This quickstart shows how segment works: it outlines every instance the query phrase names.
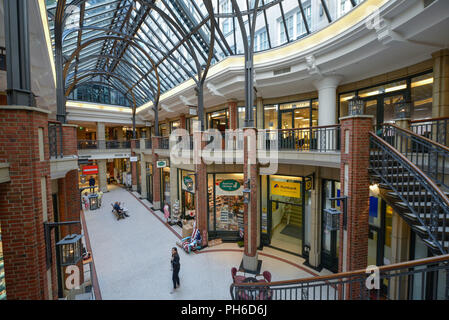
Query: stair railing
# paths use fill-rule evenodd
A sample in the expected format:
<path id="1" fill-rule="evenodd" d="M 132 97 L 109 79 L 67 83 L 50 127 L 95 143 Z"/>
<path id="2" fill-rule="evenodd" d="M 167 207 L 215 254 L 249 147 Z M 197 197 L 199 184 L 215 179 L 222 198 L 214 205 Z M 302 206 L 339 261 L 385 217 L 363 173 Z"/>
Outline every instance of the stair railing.
<path id="1" fill-rule="evenodd" d="M 381 178 L 382 182 L 392 189 L 407 206 L 416 219 L 426 230 L 428 238 L 423 240 L 436 251 L 445 254 L 449 252 L 443 245 L 449 240 L 449 236 L 446 231 L 448 224 L 447 217 L 449 217 L 449 200 L 439 187 L 417 166 L 391 145 L 371 131 L 370 135 L 371 151 L 371 169 L 375 174 Z M 428 202 L 419 200 L 415 203 L 410 203 L 407 195 L 413 194 L 425 199 L 430 198 L 431 207 L 428 207 Z M 391 166 L 391 163 L 397 163 L 397 166 Z M 439 219 L 441 213 L 443 218 Z M 441 233 L 440 241 L 438 236 Z M 442 226 L 438 225 L 442 222 Z"/>
<path id="2" fill-rule="evenodd" d="M 436 118 L 420 120 L 415 120 L 411 121 L 410 129 L 416 134 L 420 135 L 437 142 L 446 146 L 448 145 L 449 125 L 449 117 L 439 117 L 441 118 Z"/>
<path id="3" fill-rule="evenodd" d="M 424 284 L 418 291 L 412 284 L 415 282 L 421 283 L 421 279 L 426 279 L 432 271 L 442 276 L 449 277 L 449 255 L 443 255 L 424 259 L 378 267 L 376 271 L 377 281 L 371 282 L 372 273 L 367 270 L 361 270 L 330 275 L 278 282 L 234 283 L 229 287 L 232 300 L 397 300 L 401 299 L 416 300 L 430 299 L 435 300 L 449 300 L 448 281 L 439 281 L 435 283 L 431 296 L 427 296 Z M 444 294 L 438 295 L 439 286 L 445 289 Z M 367 287 L 367 283 L 372 284 Z"/>
<path id="4" fill-rule="evenodd" d="M 407 158 L 416 165 L 429 177 L 437 184 L 441 186 L 445 190 L 449 190 L 449 148 L 432 140 L 419 135 L 409 130 L 401 128 L 393 124 L 387 124 L 383 126 L 382 136 L 384 140 L 402 153 Z"/>

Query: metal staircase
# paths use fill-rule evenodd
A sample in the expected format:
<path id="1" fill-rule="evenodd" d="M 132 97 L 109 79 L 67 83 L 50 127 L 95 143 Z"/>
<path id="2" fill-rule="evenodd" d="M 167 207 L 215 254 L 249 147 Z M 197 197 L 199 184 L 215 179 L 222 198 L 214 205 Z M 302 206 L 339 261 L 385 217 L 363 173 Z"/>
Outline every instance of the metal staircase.
<path id="1" fill-rule="evenodd" d="M 435 255 L 449 253 L 449 210 L 448 187 L 446 175 L 448 171 L 446 167 L 449 156 L 449 149 L 430 140 L 419 136 L 408 130 L 400 128 L 394 125 L 385 125 L 380 137 L 371 132 L 370 141 L 371 145 L 370 164 L 371 181 L 379 183 L 381 197 L 399 214 L 422 239 Z"/>

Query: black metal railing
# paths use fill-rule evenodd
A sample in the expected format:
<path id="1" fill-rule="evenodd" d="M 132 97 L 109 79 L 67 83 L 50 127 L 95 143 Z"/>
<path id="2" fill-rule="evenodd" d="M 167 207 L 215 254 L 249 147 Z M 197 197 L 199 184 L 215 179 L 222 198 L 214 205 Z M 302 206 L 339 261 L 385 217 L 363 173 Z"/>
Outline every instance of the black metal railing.
<path id="1" fill-rule="evenodd" d="M 48 124 L 48 128 L 49 148 L 50 158 L 63 158 L 63 137 L 62 124 L 58 122 L 49 122 Z"/>
<path id="2" fill-rule="evenodd" d="M 99 149 L 127 149 L 131 148 L 131 141 L 126 141 L 106 140 L 82 140 L 78 141 L 78 150 Z"/>
<path id="3" fill-rule="evenodd" d="M 4 47 L 0 47 L 0 70 L 6 71 L 7 70 L 6 61 L 6 48 Z"/>
<path id="4" fill-rule="evenodd" d="M 160 137 L 159 144 L 159 149 L 163 149 L 168 150 L 169 148 L 169 137 Z"/>
<path id="5" fill-rule="evenodd" d="M 449 122 L 449 117 L 444 117 L 440 118 L 436 118 L 432 119 L 420 120 L 411 121 L 410 130 L 419 135 L 439 143 L 443 145 L 448 146 Z"/>
<path id="6" fill-rule="evenodd" d="M 423 233 L 422 238 L 429 246 L 442 254 L 448 253 L 449 230 L 449 201 L 447 197 L 437 185 L 415 164 L 403 155 L 398 148 L 394 147 L 380 137 L 373 133 L 370 133 L 371 154 L 370 155 L 370 168 L 374 174 L 382 180 L 400 199 L 404 205 L 409 211 L 416 225 L 414 229 L 417 230 L 416 226 L 420 226 Z"/>
<path id="7" fill-rule="evenodd" d="M 449 191 L 449 148 L 424 137 L 418 135 L 412 131 L 400 128 L 398 126 L 390 124 L 383 125 L 383 130 L 381 135 L 384 140 L 402 153 L 407 158 L 416 165 L 430 178 L 437 184 L 447 191 Z"/>
<path id="8" fill-rule="evenodd" d="M 365 270 L 287 281 L 231 284 L 230 291 L 232 300 L 449 300 L 449 281 L 449 255 L 430 258 L 380 267 L 376 271 L 378 276 L 373 280 L 367 278 L 373 275 Z M 437 281 L 432 281 L 432 289 L 428 290 L 429 279 Z M 373 286 L 368 287 L 367 282 Z"/>
<path id="9" fill-rule="evenodd" d="M 145 139 L 145 149 L 152 149 L 152 140 L 151 138 L 149 139 Z"/>
<path id="10" fill-rule="evenodd" d="M 277 147 L 280 150 L 289 150 L 302 152 L 305 151 L 328 152 L 339 152 L 341 147 L 340 138 L 340 125 L 334 126 L 313 127 L 297 129 L 275 130 L 266 130 L 266 148 L 269 150 Z"/>

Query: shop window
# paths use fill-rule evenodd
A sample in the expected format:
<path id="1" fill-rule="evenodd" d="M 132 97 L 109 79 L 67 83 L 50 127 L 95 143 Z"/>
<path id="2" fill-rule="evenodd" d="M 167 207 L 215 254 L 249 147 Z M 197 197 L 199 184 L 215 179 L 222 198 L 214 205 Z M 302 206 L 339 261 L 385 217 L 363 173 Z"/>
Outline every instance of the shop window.
<path id="1" fill-rule="evenodd" d="M 176 120 L 178 121 L 172 121 L 170 124 L 170 132 L 174 132 L 173 131 L 180 128 L 181 126 L 180 120 Z"/>
<path id="2" fill-rule="evenodd" d="M 180 184 L 179 182 L 181 197 L 181 213 L 183 219 L 190 219 L 194 218 L 195 214 L 195 176 L 193 171 L 180 170 Z"/>
<path id="3" fill-rule="evenodd" d="M 209 199 L 209 226 L 213 231 L 222 232 L 239 232 L 243 225 L 244 203 L 243 205 L 244 174 L 216 174 L 213 179 L 213 175 L 209 175 L 209 183 L 208 187 Z"/>
<path id="4" fill-rule="evenodd" d="M 278 129 L 278 106 L 276 105 L 266 105 L 268 106 L 264 106 L 264 128 L 267 129 L 273 130 L 274 129 Z"/>
<path id="5" fill-rule="evenodd" d="M 244 128 L 245 126 L 245 107 L 238 107 L 238 128 Z M 253 106 L 253 116 L 254 124 L 256 125 L 257 116 L 256 115 L 256 106 Z"/>
<path id="6" fill-rule="evenodd" d="M 225 132 L 226 129 L 228 129 L 229 110 L 227 109 L 223 109 L 225 110 L 222 110 L 210 113 L 207 114 L 207 118 L 208 128 L 211 129 L 216 129 L 220 131 L 221 132 Z"/>
<path id="7" fill-rule="evenodd" d="M 418 77 L 412 78 L 411 83 L 411 97 L 413 105 L 412 106 L 412 115 L 411 113 L 412 120 L 420 120 L 432 117 L 433 93 L 433 74 L 426 74 Z"/>

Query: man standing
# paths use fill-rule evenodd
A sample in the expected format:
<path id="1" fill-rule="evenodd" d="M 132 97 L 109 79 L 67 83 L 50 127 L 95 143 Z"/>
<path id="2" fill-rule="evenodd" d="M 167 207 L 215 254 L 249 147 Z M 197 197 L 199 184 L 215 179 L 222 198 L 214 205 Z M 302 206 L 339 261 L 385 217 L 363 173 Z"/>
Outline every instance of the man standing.
<path id="1" fill-rule="evenodd" d="M 95 179 L 92 175 L 89 180 L 90 192 L 96 191 L 95 190 Z"/>

